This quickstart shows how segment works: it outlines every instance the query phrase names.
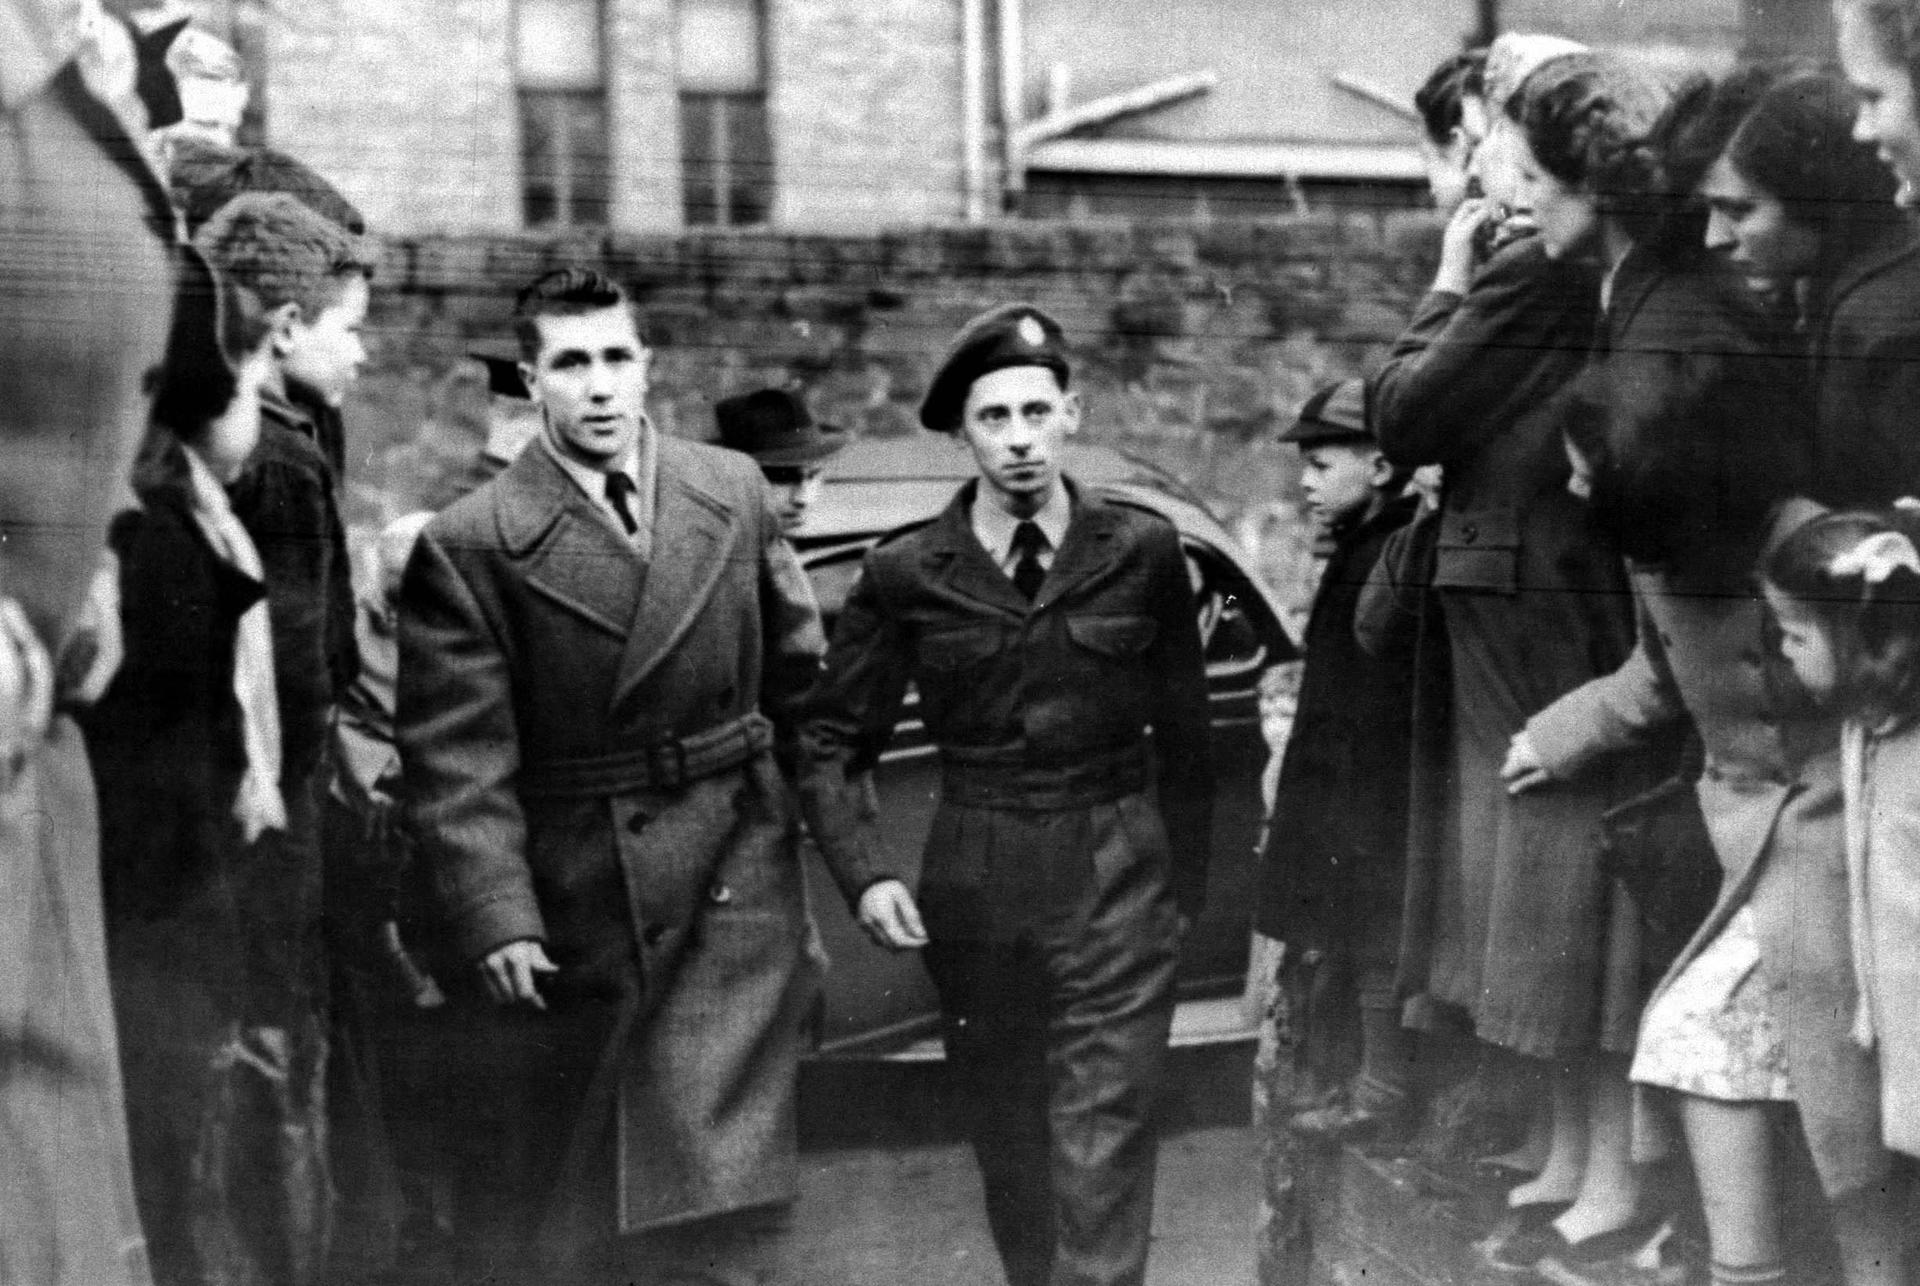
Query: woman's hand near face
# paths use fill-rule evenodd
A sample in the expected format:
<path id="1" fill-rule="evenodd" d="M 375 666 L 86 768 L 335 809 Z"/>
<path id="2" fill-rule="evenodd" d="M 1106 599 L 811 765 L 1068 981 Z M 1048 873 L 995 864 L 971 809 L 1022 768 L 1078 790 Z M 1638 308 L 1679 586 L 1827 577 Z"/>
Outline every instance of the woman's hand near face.
<path id="1" fill-rule="evenodd" d="M 1465 295 L 1470 285 L 1477 258 L 1476 246 L 1482 228 L 1494 222 L 1498 213 L 1496 205 L 1486 197 L 1474 197 L 1462 202 L 1448 221 L 1443 237 L 1441 259 L 1432 290 Z"/>

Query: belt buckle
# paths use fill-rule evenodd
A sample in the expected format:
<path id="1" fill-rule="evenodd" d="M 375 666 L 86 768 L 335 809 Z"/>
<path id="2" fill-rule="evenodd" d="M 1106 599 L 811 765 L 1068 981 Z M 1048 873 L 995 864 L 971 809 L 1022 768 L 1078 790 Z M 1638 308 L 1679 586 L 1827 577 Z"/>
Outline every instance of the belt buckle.
<path id="1" fill-rule="evenodd" d="M 679 790 L 685 786 L 688 775 L 688 760 L 684 741 L 677 738 L 664 738 L 653 746 L 648 753 L 649 774 L 654 777 L 656 788 Z"/>

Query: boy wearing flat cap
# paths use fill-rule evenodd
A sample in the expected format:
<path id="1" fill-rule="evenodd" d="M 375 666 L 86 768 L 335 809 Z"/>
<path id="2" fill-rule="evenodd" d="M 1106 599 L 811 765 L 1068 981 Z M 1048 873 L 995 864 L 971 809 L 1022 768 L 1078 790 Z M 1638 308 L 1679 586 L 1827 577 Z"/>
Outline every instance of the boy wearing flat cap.
<path id="1" fill-rule="evenodd" d="M 1330 1103 L 1293 1118 L 1295 1131 L 1324 1138 L 1396 1143 L 1410 1117 L 1409 1034 L 1401 1028 L 1394 983 L 1404 874 L 1412 699 L 1410 669 L 1399 657 L 1370 657 L 1355 640 L 1355 615 L 1362 591 L 1391 534 L 1411 522 L 1418 500 L 1402 496 L 1406 479 L 1381 454 L 1371 434 L 1365 382 L 1355 379 L 1327 386 L 1312 396 L 1282 440 L 1297 445 L 1303 456 L 1302 484 L 1309 507 L 1331 546 L 1305 633 L 1306 659 L 1293 729 L 1285 751 L 1262 867 L 1257 931 L 1287 945 L 1283 978 L 1292 994 L 1308 997 L 1302 1017 L 1307 1062 L 1345 1082 Z M 1359 1068 L 1327 1067 L 1358 1012 L 1361 1055 Z"/>
<path id="2" fill-rule="evenodd" d="M 727 398 L 715 403 L 715 417 L 722 446 L 747 454 L 756 461 L 772 492 L 783 533 L 791 538 L 804 524 L 806 512 L 818 496 L 826 460 L 844 448 L 849 438 L 836 426 L 815 423 L 802 398 L 790 391 L 769 388 Z"/>
<path id="3" fill-rule="evenodd" d="M 1212 790 L 1207 689 L 1193 597 L 1175 529 L 1163 519 L 1111 500 L 1061 474 L 1061 452 L 1081 415 L 1057 323 L 1030 305 L 996 308 L 962 328 L 931 385 L 920 414 L 926 427 L 965 439 L 978 471 L 936 520 L 871 550 L 846 606 L 803 724 L 801 790 L 809 824 L 840 886 L 873 940 L 895 950 L 921 948 L 941 999 L 948 1061 L 966 1107 L 993 1235 L 1012 1286 L 1138 1286 L 1145 1274 L 1156 1146 L 1149 1119 L 1164 1063 L 1180 934 L 1202 904 Z M 941 764 L 943 786 L 914 892 L 901 854 L 885 853 L 849 779 L 879 759 L 911 681 Z"/>

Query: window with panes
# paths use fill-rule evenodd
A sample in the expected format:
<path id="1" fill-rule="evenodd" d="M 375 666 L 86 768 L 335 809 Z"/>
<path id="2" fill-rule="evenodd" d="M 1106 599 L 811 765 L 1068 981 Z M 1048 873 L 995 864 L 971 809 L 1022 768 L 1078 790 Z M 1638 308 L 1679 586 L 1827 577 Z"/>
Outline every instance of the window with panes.
<path id="1" fill-rule="evenodd" d="M 528 226 L 602 224 L 608 220 L 611 188 L 609 132 L 604 49 L 604 8 L 602 0 L 515 0 L 515 57 L 520 106 L 523 217 Z"/>
<path id="2" fill-rule="evenodd" d="M 684 218 L 689 225 L 744 225 L 765 223 L 770 216 L 773 193 L 772 155 L 768 125 L 765 62 L 765 13 L 762 0 L 677 0 L 677 74 L 680 97 Z"/>

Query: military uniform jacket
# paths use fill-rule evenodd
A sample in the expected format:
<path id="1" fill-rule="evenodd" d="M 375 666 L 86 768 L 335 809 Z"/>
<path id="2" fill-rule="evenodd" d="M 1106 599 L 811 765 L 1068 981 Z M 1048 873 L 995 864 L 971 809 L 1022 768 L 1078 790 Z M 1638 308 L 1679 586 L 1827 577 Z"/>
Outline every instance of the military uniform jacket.
<path id="1" fill-rule="evenodd" d="M 560 971 L 543 988 L 556 1022 L 611 997 L 632 1020 L 619 1050 L 620 1219 L 625 1230 L 789 1197 L 793 1181 L 792 1062 L 812 982 L 791 802 L 769 751 L 677 787 L 642 788 L 611 775 L 598 787 L 556 796 L 529 789 L 560 766 L 602 763 L 655 747 L 654 763 L 673 763 L 684 740 L 764 711 L 779 734 L 815 674 L 823 644 L 816 607 L 751 460 L 744 456 L 660 435 L 652 560 L 643 559 L 537 442 L 496 478 L 439 515 L 425 528 L 402 581 L 397 725 L 408 819 L 461 979 L 491 950 L 517 939 L 540 939 Z"/>
<path id="2" fill-rule="evenodd" d="M 1196 915 L 1204 896 L 1213 782 L 1207 685 L 1193 597 L 1176 532 L 1167 521 L 1069 483 L 1073 504 L 1071 524 L 1035 600 L 1029 604 L 981 546 L 969 520 L 977 484 L 969 483 L 931 524 L 872 549 L 838 624 L 824 679 L 809 707 L 802 739 L 802 795 L 815 838 L 850 904 L 872 883 L 896 876 L 846 779 L 876 762 L 893 731 L 909 682 L 919 693 L 919 712 L 946 764 L 985 765 L 1038 783 L 1140 751 L 1151 727 L 1159 800 L 1172 855 L 1171 885 L 1184 914 Z M 960 855 L 942 852 L 936 837 L 925 855 L 925 873 L 956 864 Z M 1068 788 L 1051 801 L 1058 806 L 1096 802 Z"/>

